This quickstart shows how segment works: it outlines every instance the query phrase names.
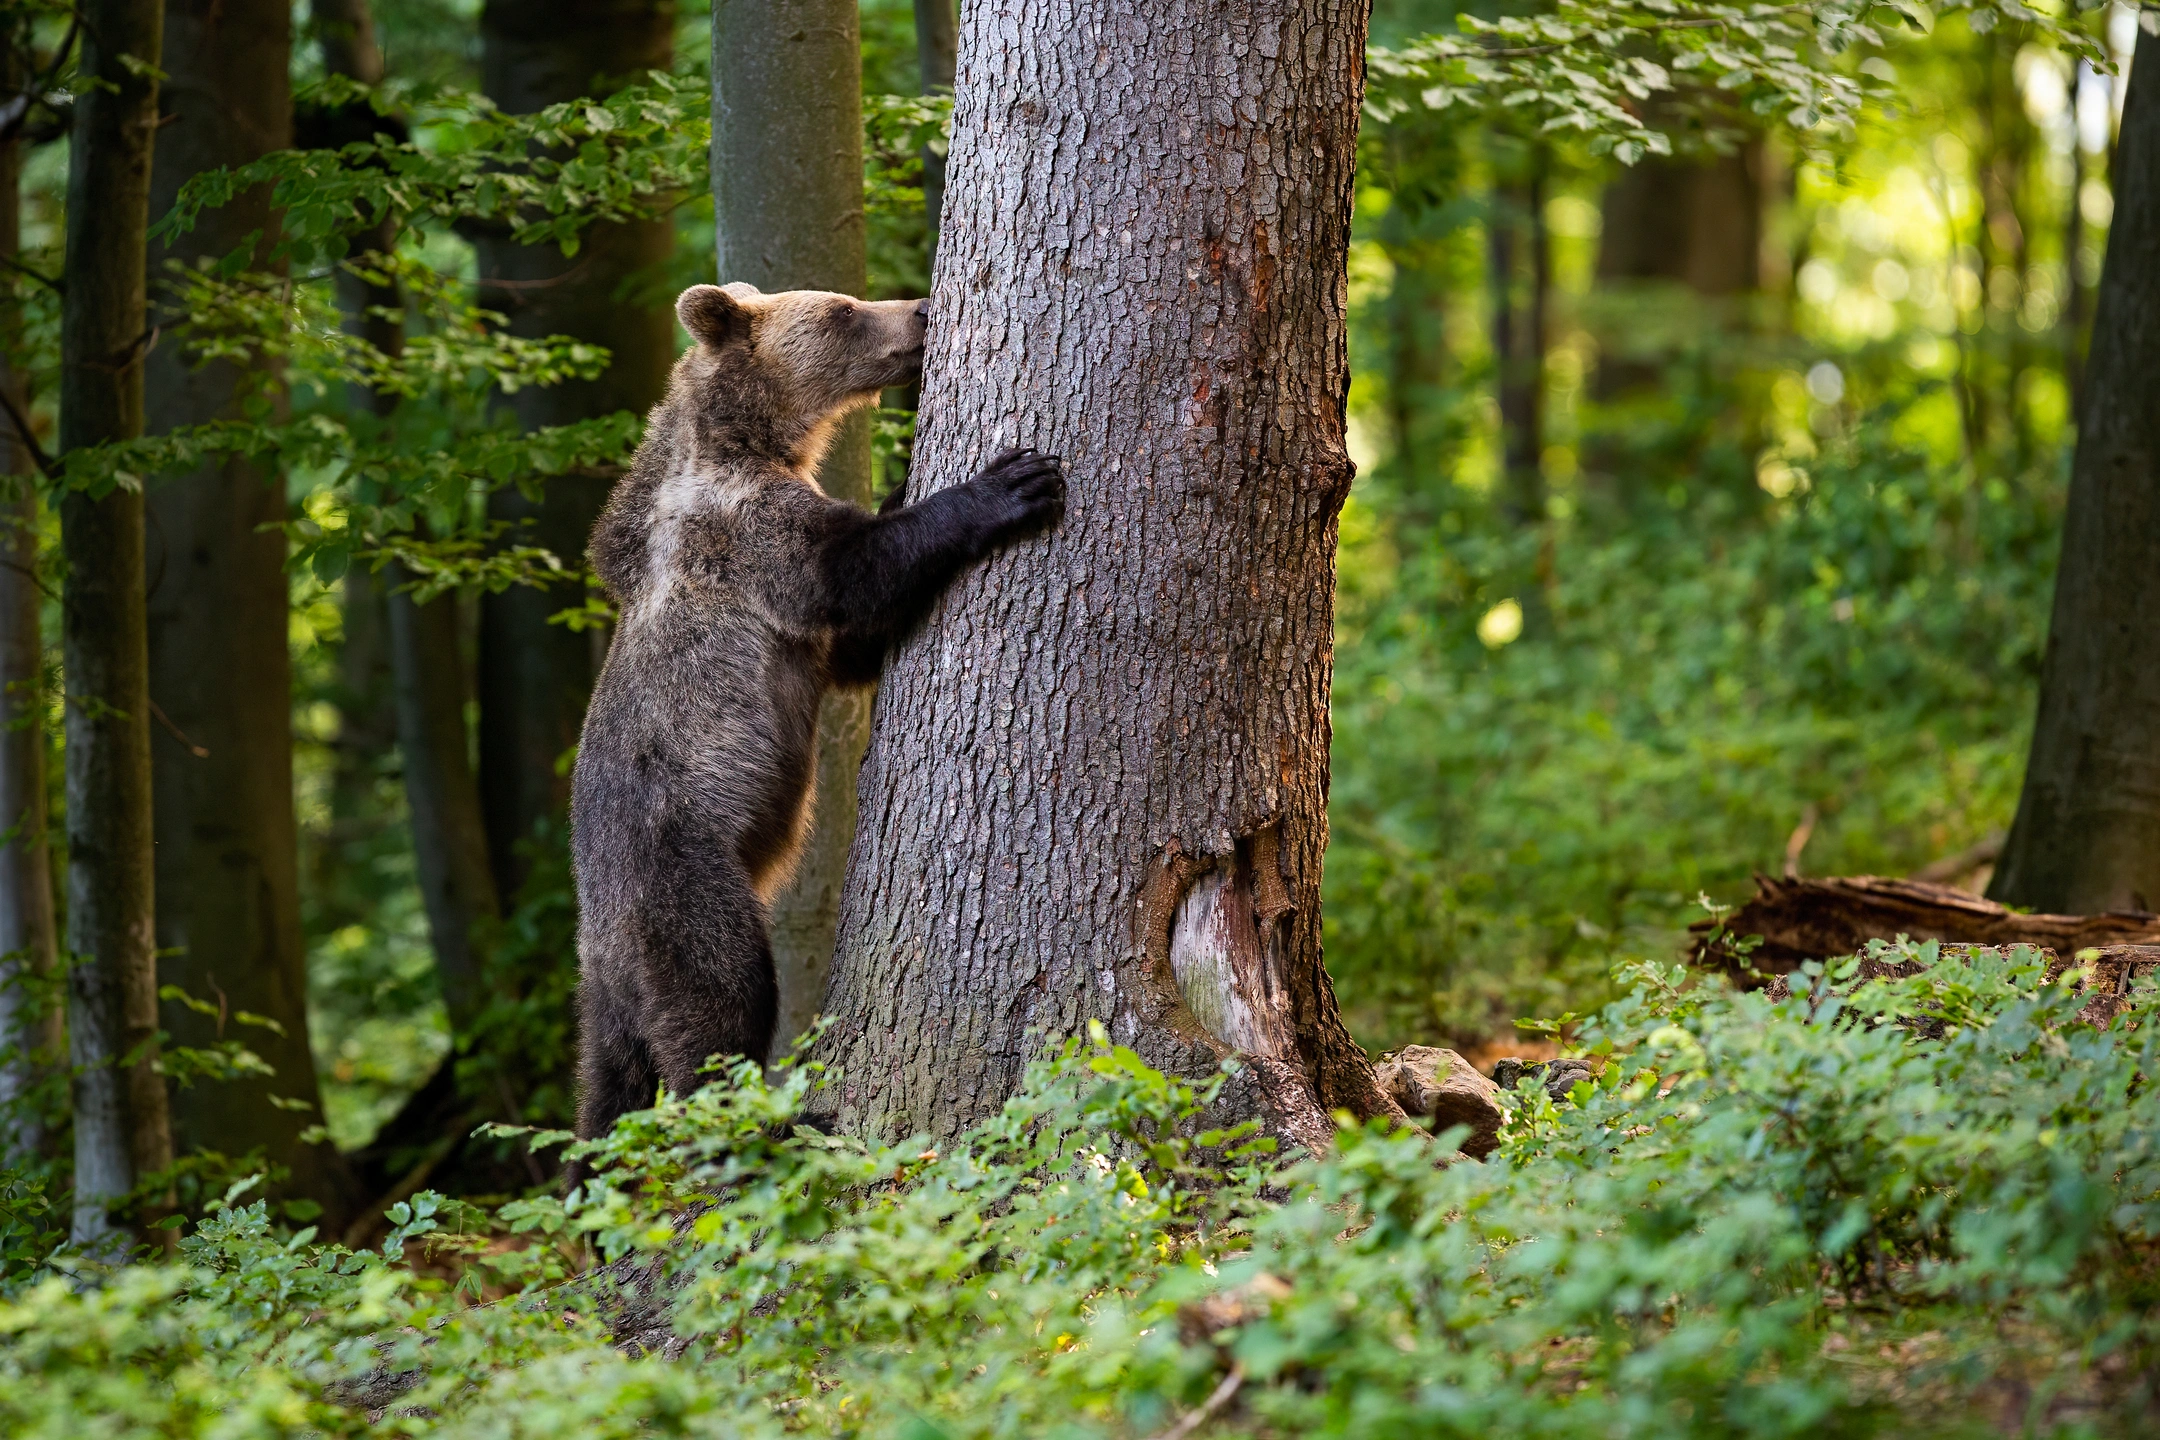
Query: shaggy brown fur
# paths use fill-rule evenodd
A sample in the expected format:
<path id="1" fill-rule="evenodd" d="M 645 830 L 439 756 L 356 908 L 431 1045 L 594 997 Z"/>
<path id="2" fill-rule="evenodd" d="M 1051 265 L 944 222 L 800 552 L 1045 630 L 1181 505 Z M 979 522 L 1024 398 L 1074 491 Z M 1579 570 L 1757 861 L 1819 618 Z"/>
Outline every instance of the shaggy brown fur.
<path id="1" fill-rule="evenodd" d="M 580 1136 L 600 1134 L 621 1114 L 651 1105 L 657 1084 L 688 1094 L 710 1056 L 767 1056 L 777 1007 L 765 907 L 788 877 L 811 816 L 816 716 L 827 686 L 873 681 L 884 656 L 964 567 L 1003 543 L 1055 523 L 1065 493 L 1059 460 L 1029 451 L 1003 452 L 975 480 L 878 516 L 825 496 L 812 477 L 835 426 L 846 412 L 920 373 L 926 306 L 910 301 L 868 303 L 819 291 L 769 295 L 734 285 L 693 287 L 678 299 L 678 316 L 697 343 L 677 365 L 667 398 L 651 414 L 646 439 L 594 532 L 591 560 L 622 615 L 585 722 L 574 779 L 573 844 L 580 907 Z"/>

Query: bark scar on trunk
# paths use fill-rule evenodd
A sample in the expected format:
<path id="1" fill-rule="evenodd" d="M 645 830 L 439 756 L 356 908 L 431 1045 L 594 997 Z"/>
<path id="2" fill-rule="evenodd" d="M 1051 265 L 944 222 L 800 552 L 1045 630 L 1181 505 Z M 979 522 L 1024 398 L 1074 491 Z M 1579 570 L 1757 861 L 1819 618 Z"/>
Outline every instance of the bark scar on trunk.
<path id="1" fill-rule="evenodd" d="M 1280 871 L 1281 819 L 1273 816 L 1251 832 L 1234 838 L 1230 854 L 1189 856 L 1174 839 L 1165 848 L 1146 885 L 1139 908 L 1149 981 L 1159 1008 L 1155 1020 L 1218 1059 L 1240 1058 L 1246 1072 L 1237 1088 L 1250 1090 L 1279 1136 L 1312 1149 L 1324 1148 L 1332 1133 L 1297 1042 L 1292 999 L 1286 978 L 1286 920 L 1294 908 Z"/>
<path id="2" fill-rule="evenodd" d="M 1176 839 L 1168 843 L 1147 882 L 1139 904 L 1140 945 L 1164 1018 L 1223 1055 L 1239 1052 L 1296 1061 L 1298 1057 L 1292 1001 L 1286 981 L 1284 921 L 1295 908 L 1280 870 L 1280 816 L 1234 838 L 1229 855 L 1188 855 Z"/>

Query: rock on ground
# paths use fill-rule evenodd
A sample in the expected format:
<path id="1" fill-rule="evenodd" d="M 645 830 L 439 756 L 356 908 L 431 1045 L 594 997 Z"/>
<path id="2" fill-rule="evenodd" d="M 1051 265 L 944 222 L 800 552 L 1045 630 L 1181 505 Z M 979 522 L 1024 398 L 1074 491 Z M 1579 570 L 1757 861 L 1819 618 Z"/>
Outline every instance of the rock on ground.
<path id="1" fill-rule="evenodd" d="M 1469 1126 L 1470 1133 L 1460 1145 L 1463 1152 L 1481 1161 L 1497 1147 L 1499 1133 L 1508 1113 L 1496 1086 L 1455 1051 L 1427 1046 L 1411 1046 L 1383 1056 L 1375 1069 L 1381 1086 L 1409 1115 L 1430 1119 L 1436 1133 L 1457 1125 Z"/>

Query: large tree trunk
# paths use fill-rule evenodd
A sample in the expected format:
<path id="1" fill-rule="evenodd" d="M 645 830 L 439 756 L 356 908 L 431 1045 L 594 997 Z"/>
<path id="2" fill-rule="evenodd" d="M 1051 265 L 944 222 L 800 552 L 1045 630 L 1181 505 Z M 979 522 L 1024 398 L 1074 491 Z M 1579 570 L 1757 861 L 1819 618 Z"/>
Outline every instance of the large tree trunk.
<path id="1" fill-rule="evenodd" d="M 1320 880 L 1325 839 L 1336 520 L 1353 472 L 1344 447 L 1346 254 L 1368 6 L 1360 0 L 1269 0 L 1231 8 L 1172 0 L 1050 8 L 983 0 L 963 15 L 959 98 L 917 471 L 927 492 L 961 481 L 999 447 L 1024 443 L 1068 457 L 1072 499 L 1060 530 L 1001 554 L 965 578 L 889 669 L 880 689 L 827 1009 L 838 1019 L 821 1052 L 843 1070 L 840 1123 L 870 1131 L 953 1130 L 997 1108 L 1048 1038 L 1076 1033 L 1095 1017 L 1154 1064 L 1192 1075 L 1236 1054 L 1248 1062 L 1225 1102 L 1309 1146 L 1328 1143 L 1327 1110 L 1394 1111 L 1343 1024 L 1321 959 Z"/>
<path id="2" fill-rule="evenodd" d="M 166 1092 L 158 1062 L 142 495 L 117 487 L 102 498 L 74 492 L 60 504 L 67 578 L 63 606 L 63 661 L 65 669 L 68 950 L 72 953 L 69 1017 L 75 1140 L 73 1237 L 84 1246 L 106 1246 L 114 1233 L 108 1207 L 172 1161 Z M 72 117 L 62 333 L 61 445 L 70 451 L 140 434 L 143 415 L 143 352 L 148 343 L 145 284 L 146 237 L 163 17 L 162 0 L 85 0 L 80 75 Z"/>
<path id="3" fill-rule="evenodd" d="M 718 277 L 722 283 L 744 281 L 764 290 L 821 289 L 861 296 L 866 288 L 859 15 L 855 0 L 715 0 L 713 12 L 713 183 Z M 835 941 L 840 892 L 856 822 L 855 783 L 869 732 L 870 694 L 853 688 L 829 693 L 820 709 L 815 823 L 790 886 L 773 900 L 770 930 L 781 998 L 773 1048 L 782 1055 L 815 1019 L 823 999 Z M 819 482 L 828 494 L 867 505 L 872 497 L 869 415 L 851 416 L 820 465 Z"/>
<path id="4" fill-rule="evenodd" d="M 47 825 L 45 700 L 38 572 L 38 503 L 31 441 L 16 432 L 13 418 L 0 418 L 0 1118 L 0 1165 L 23 1163 L 43 1152 L 47 1138 L 32 1093 L 61 1063 L 61 1015 L 47 993 L 57 954 Z M 5 289 L 0 318 L 0 385 L 13 415 L 28 419 L 29 389 L 9 363 L 22 347 L 13 290 L 23 282 L 11 273 L 0 280 Z M 20 141 L 0 140 L 0 259 L 15 260 L 20 240 Z M 0 93 L 13 93 L 22 84 L 14 45 L 0 43 Z"/>
<path id="5" fill-rule="evenodd" d="M 2160 898 L 2160 672 L 2150 661 L 2160 637 L 2160 612 L 2116 593 L 2120 585 L 2160 560 L 2160 37 L 2140 29 L 2113 174 L 2115 203 L 2096 308 L 2037 720 L 2019 809 L 1988 893 L 2012 905 L 2072 913 L 2151 908 Z"/>
<path id="6" fill-rule="evenodd" d="M 564 333 L 608 348 L 613 361 L 599 379 L 523 389 L 511 401 L 519 422 L 529 429 L 627 410 L 642 413 L 662 397 L 673 356 L 672 296 L 656 294 L 672 243 L 672 224 L 661 219 L 588 227 L 575 258 L 548 246 L 523 246 L 503 235 L 480 243 L 481 301 L 508 316 L 508 331 L 525 337 Z M 576 744 L 600 653 L 597 635 L 548 624 L 548 616 L 583 602 L 579 589 L 518 586 L 481 601 L 479 781 L 497 890 L 505 906 L 513 902 L 529 868 L 517 847 L 566 813 L 570 776 L 557 762 Z M 674 10 L 670 0 L 490 0 L 481 17 L 484 88 L 507 113 L 522 113 L 609 90 L 671 64 Z M 584 558 L 591 530 L 612 483 L 609 476 L 551 476 L 538 504 L 507 488 L 490 498 L 489 517 L 513 526 L 505 541 L 543 546 L 574 566 Z"/>
<path id="7" fill-rule="evenodd" d="M 148 502 L 148 618 L 151 702 L 163 718 L 152 741 L 156 854 L 156 920 L 163 981 L 218 1007 L 213 1017 L 174 1002 L 163 1007 L 163 1023 L 177 1045 L 202 1046 L 236 1038 L 266 1059 L 276 1075 L 186 1086 L 173 1096 L 173 1139 L 181 1150 L 256 1151 L 291 1174 L 279 1190 L 314 1197 L 337 1215 L 345 1200 L 342 1167 L 333 1146 L 302 1141 L 301 1131 L 320 1121 L 320 1097 L 309 1040 L 306 956 L 301 934 L 292 763 L 290 654 L 283 475 L 237 456 L 152 486 Z M 291 144 L 290 6 L 282 0 L 167 0 L 162 127 L 153 170 L 152 209 L 168 209 L 183 183 L 204 170 L 242 165 Z M 231 362 L 200 364 L 183 344 L 154 348 L 146 366 L 146 425 L 154 432 L 238 417 L 254 382 Z M 205 215 L 192 231 L 149 255 L 159 285 L 167 263 L 219 259 L 273 222 L 265 186 Z M 244 1009 L 279 1026 L 241 1028 L 228 1017 Z"/>

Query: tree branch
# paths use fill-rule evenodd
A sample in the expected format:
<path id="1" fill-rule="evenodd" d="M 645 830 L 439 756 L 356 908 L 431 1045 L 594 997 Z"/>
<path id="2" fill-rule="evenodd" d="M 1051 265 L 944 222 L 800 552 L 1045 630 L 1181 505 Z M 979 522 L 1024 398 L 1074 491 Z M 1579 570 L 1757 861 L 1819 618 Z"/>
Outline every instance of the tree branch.
<path id="1" fill-rule="evenodd" d="M 0 263 L 17 272 L 40 283 L 55 293 L 64 297 L 66 290 L 64 281 L 47 275 L 9 255 L 0 255 Z"/>
<path id="2" fill-rule="evenodd" d="M 1184 1440 L 1210 1419 L 1238 1393 L 1246 1376 L 1241 1366 L 1234 1366 L 1202 1405 L 1156 1436 L 1152 1440 Z"/>
<path id="3" fill-rule="evenodd" d="M 82 15 L 79 9 L 73 12 L 70 24 L 44 75 L 33 84 L 26 87 L 4 106 L 0 106 L 0 144 L 12 140 L 22 128 L 32 105 L 49 92 L 58 72 L 74 48 L 81 29 Z"/>
<path id="4" fill-rule="evenodd" d="M 149 701 L 149 708 L 152 715 L 166 730 L 196 758 L 208 758 L 210 752 L 190 739 L 166 714 L 154 699 Z"/>
<path id="5" fill-rule="evenodd" d="M 38 442 L 26 418 L 4 386 L 0 386 L 0 407 L 4 407 L 17 433 L 39 470 L 47 479 L 56 481 L 60 478 L 57 464 Z"/>

